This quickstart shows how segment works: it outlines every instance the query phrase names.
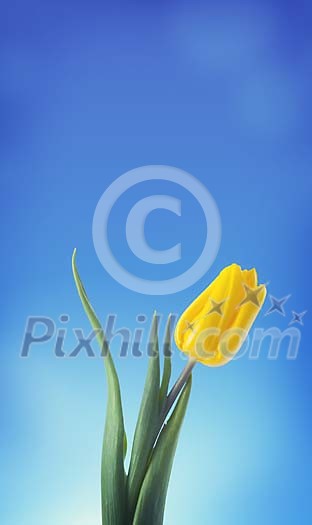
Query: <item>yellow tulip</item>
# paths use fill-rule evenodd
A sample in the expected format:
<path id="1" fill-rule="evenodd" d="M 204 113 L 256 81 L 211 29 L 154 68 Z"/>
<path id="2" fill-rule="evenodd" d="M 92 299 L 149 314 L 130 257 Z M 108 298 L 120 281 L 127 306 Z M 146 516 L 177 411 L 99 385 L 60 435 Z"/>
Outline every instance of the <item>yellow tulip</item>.
<path id="1" fill-rule="evenodd" d="M 175 331 L 175 340 L 179 349 L 185 353 L 192 359 L 209 366 L 221 366 L 230 361 L 240 349 L 249 331 L 265 300 L 266 290 L 265 285 L 258 285 L 257 273 L 255 269 L 247 270 L 242 270 L 238 264 L 232 264 L 221 271 L 217 277 L 190 305 L 184 312 L 178 320 Z"/>

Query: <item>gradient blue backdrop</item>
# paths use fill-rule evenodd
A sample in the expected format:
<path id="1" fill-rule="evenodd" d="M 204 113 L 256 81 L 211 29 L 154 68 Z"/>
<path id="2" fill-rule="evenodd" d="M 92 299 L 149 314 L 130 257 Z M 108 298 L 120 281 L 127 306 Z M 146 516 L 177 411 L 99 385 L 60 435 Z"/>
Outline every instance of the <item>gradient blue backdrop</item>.
<path id="1" fill-rule="evenodd" d="M 77 245 L 79 267 L 91 299 L 103 319 L 110 312 L 118 313 L 118 326 L 136 327 L 137 313 L 181 311 L 224 265 L 236 261 L 247 267 L 256 266 L 263 281 L 270 281 L 270 292 L 279 297 L 291 293 L 286 318 L 277 315 L 259 318 L 257 325 L 287 327 L 293 310 L 307 310 L 298 360 L 286 361 L 284 352 L 277 361 L 242 359 L 218 370 L 198 366 L 194 374 L 194 387 L 175 461 L 166 510 L 166 524 L 239 525 L 311 523 L 311 368 L 310 321 L 311 157 L 311 7 L 309 2 L 207 2 L 190 5 L 186 2 L 115 3 L 30 0 L 26 2 L 2 2 L 0 22 L 1 53 L 0 125 L 2 267 L 1 282 L 2 301 L 0 479 L 0 520 L 3 525 L 100 525 L 99 463 L 106 396 L 105 378 L 99 358 L 55 359 L 52 342 L 33 350 L 28 360 L 19 357 L 27 315 L 50 315 L 60 328 L 59 315 L 70 313 L 66 351 L 74 345 L 73 327 L 90 331 L 73 285 L 70 266 L 71 250 Z M 168 164 L 187 170 L 208 186 L 219 207 L 223 226 L 221 250 L 211 270 L 193 287 L 169 297 L 145 297 L 121 287 L 103 270 L 94 251 L 91 232 L 92 218 L 96 203 L 107 186 L 124 171 L 146 164 Z M 182 241 L 184 268 L 196 258 L 202 248 L 203 230 L 201 212 L 187 193 L 165 184 L 136 187 L 115 207 L 110 232 L 114 249 L 127 267 L 141 275 L 156 274 L 131 255 L 124 238 L 124 220 L 133 203 L 154 191 L 181 197 L 185 212 L 181 221 L 160 210 L 149 217 L 145 233 L 152 246 L 162 249 Z M 127 433 L 132 436 L 146 368 L 146 359 L 116 359 L 122 387 Z M 184 362 L 175 352 L 174 375 L 180 371 Z M 118 354 L 118 337 L 113 342 L 113 353 Z"/>

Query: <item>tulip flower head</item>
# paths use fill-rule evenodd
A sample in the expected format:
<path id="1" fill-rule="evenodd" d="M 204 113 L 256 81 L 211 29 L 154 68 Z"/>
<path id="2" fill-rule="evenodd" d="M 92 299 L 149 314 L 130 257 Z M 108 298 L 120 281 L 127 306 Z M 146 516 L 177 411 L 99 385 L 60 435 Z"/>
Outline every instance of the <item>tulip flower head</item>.
<path id="1" fill-rule="evenodd" d="M 264 302 L 266 295 L 265 285 L 259 285 L 256 269 L 242 270 L 238 264 L 232 264 L 222 270 L 215 280 L 196 298 L 184 312 L 178 320 L 175 331 L 175 340 L 179 349 L 187 354 L 190 358 L 209 366 L 221 366 L 230 361 L 238 352 L 247 336 L 250 329 Z"/>

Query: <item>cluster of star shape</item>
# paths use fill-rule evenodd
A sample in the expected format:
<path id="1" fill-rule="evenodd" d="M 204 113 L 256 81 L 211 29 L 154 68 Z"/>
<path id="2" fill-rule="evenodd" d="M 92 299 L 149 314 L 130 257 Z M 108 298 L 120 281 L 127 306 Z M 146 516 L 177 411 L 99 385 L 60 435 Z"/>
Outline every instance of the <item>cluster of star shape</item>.
<path id="1" fill-rule="evenodd" d="M 235 307 L 238 308 L 250 302 L 251 303 L 258 307 L 260 306 L 259 298 L 258 296 L 260 292 L 264 287 L 263 285 L 253 289 L 244 283 L 242 283 L 245 291 L 245 296 L 241 302 Z M 214 313 L 216 313 L 222 317 L 224 314 L 223 307 L 227 300 L 227 298 L 220 301 L 216 301 L 210 297 L 209 299 L 211 304 L 210 309 L 204 314 L 204 318 Z M 190 330 L 194 332 L 194 327 L 197 321 L 190 322 L 186 320 L 185 322 L 186 326 L 185 331 Z"/>
<path id="2" fill-rule="evenodd" d="M 260 306 L 258 295 L 265 285 L 262 285 L 254 289 L 243 283 L 243 285 L 245 292 L 245 298 L 236 306 L 238 308 L 250 302 L 251 303 L 258 307 Z M 284 306 L 286 302 L 292 295 L 288 295 L 280 299 L 270 295 L 271 305 L 264 315 L 266 316 L 276 312 L 283 316 L 286 316 Z M 218 314 L 222 317 L 224 314 L 223 307 L 227 300 L 227 299 L 218 302 L 211 298 L 210 297 L 211 308 L 204 315 L 205 318 L 214 313 Z M 292 310 L 292 318 L 289 324 L 291 325 L 297 323 L 303 325 L 302 319 L 307 312 L 306 310 L 300 313 Z M 190 330 L 194 332 L 194 326 L 198 320 L 193 322 L 185 321 L 186 326 L 184 331 Z"/>

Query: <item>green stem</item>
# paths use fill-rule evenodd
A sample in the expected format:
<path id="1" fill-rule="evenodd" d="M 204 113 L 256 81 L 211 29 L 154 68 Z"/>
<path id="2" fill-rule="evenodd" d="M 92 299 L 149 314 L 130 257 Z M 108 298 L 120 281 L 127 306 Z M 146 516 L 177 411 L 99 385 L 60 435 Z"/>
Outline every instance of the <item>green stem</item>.
<path id="1" fill-rule="evenodd" d="M 181 373 L 168 395 L 164 407 L 164 417 L 165 419 L 173 405 L 180 393 L 183 387 L 186 383 L 194 367 L 197 362 L 195 359 L 190 358 L 187 364 Z"/>
<path id="2" fill-rule="evenodd" d="M 155 444 L 165 422 L 166 418 L 175 402 L 186 383 L 194 367 L 197 362 L 195 359 L 190 358 L 187 364 L 181 373 L 176 382 L 173 386 L 167 397 L 161 412 L 160 415 L 159 430 L 156 437 Z"/>

